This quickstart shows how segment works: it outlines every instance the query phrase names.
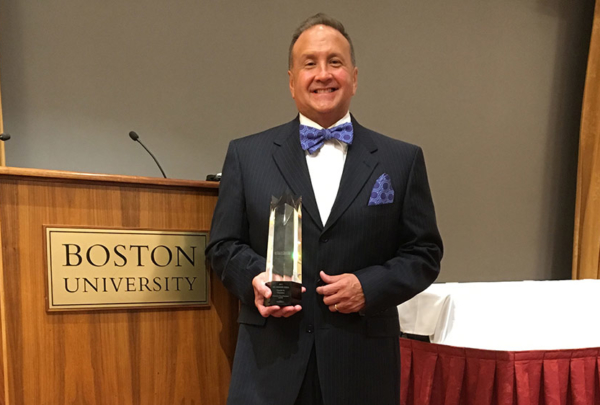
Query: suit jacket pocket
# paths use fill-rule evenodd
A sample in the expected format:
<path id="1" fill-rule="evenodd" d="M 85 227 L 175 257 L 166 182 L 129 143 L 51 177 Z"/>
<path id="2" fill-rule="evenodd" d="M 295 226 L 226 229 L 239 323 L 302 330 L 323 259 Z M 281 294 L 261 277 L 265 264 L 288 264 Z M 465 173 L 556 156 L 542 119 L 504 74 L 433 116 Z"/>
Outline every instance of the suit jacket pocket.
<path id="1" fill-rule="evenodd" d="M 372 317 L 367 320 L 367 337 L 389 337 L 400 336 L 400 327 L 398 319 L 395 317 Z"/>
<path id="2" fill-rule="evenodd" d="M 256 308 L 253 308 L 245 305 L 241 305 L 241 306 L 238 318 L 238 323 L 259 326 L 264 326 L 266 323 L 266 318 L 262 317 Z"/>

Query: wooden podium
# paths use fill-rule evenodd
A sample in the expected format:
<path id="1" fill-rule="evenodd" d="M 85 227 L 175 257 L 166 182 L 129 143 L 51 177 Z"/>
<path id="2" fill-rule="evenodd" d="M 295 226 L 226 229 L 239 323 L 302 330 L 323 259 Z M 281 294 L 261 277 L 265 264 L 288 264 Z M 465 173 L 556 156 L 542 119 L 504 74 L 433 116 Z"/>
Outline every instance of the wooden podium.
<path id="1" fill-rule="evenodd" d="M 238 302 L 214 276 L 210 276 L 210 308 L 139 309 L 67 312 L 46 312 L 46 284 L 45 253 L 43 225 L 52 225 L 138 229 L 208 231 L 218 192 L 217 183 L 123 176 L 101 175 L 0 167 L 0 365 L 0 405 L 214 405 L 225 404 L 237 334 Z"/>

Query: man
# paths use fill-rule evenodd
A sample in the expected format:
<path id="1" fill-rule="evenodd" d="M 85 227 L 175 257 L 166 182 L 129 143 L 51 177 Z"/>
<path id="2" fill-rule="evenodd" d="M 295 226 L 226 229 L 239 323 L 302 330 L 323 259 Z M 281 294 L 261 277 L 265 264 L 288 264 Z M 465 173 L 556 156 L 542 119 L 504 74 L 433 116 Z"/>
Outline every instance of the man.
<path id="1" fill-rule="evenodd" d="M 294 34 L 289 55 L 289 87 L 300 116 L 289 123 L 230 143 L 226 159 L 207 252 L 211 265 L 228 289 L 240 299 L 239 333 L 228 400 L 229 405 L 285 405 L 304 404 L 347 405 L 390 405 L 399 403 L 399 326 L 396 306 L 428 287 L 437 278 L 442 252 L 442 243 L 437 229 L 422 151 L 418 147 L 380 135 L 359 125 L 349 113 L 350 101 L 356 91 L 358 74 L 351 41 L 342 24 L 324 14 L 317 14 L 303 23 Z M 265 307 L 264 300 L 272 294 L 265 284 L 265 275 L 270 199 L 287 191 L 302 197 L 303 292 L 301 305 L 286 307 Z M 320 130 L 334 127 L 330 132 Z"/>

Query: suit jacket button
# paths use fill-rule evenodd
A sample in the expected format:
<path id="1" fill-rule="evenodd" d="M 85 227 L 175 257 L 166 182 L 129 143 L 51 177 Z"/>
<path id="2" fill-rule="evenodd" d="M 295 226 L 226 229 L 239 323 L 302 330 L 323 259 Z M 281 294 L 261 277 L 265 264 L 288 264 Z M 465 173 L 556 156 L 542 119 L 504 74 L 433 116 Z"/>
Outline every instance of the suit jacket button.
<path id="1" fill-rule="evenodd" d="M 330 240 L 328 238 L 324 237 L 323 236 L 320 240 L 321 243 L 326 243 Z"/>
<path id="2" fill-rule="evenodd" d="M 309 333 L 313 333 L 314 329 L 314 328 L 312 324 L 309 324 L 306 329 L 306 332 Z"/>

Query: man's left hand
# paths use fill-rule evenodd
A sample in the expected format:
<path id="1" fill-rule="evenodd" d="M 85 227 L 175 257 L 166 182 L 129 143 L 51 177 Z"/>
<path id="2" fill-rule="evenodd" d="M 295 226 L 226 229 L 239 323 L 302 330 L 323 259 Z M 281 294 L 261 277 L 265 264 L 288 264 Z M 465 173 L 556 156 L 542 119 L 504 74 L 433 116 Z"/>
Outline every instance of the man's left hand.
<path id="1" fill-rule="evenodd" d="M 321 270 L 319 278 L 327 285 L 316 288 L 317 293 L 324 296 L 323 301 L 329 308 L 331 312 L 349 313 L 358 312 L 364 308 L 365 304 L 365 299 L 361 283 L 355 275 L 351 273 L 345 273 L 340 275 L 330 276 Z"/>

